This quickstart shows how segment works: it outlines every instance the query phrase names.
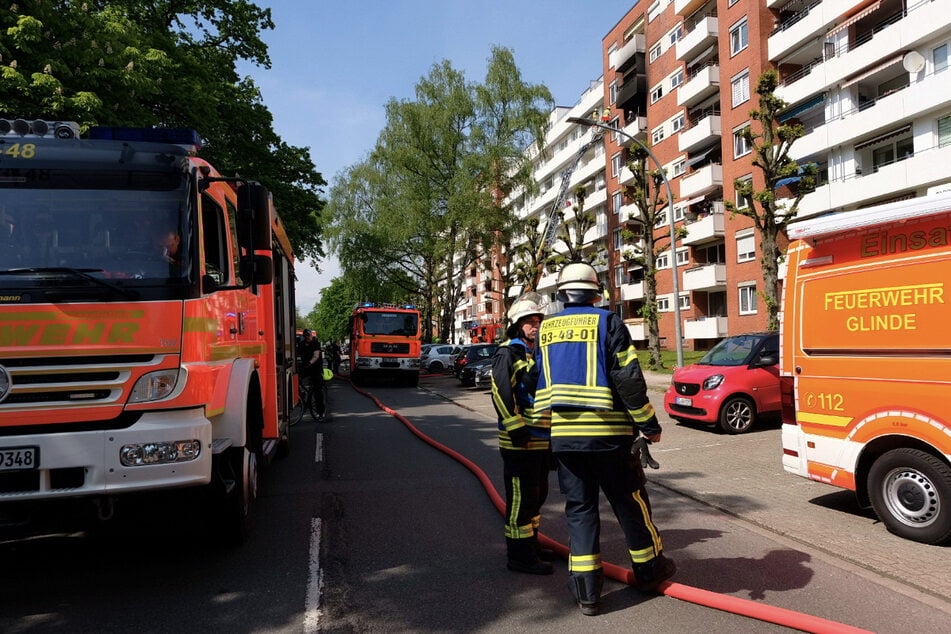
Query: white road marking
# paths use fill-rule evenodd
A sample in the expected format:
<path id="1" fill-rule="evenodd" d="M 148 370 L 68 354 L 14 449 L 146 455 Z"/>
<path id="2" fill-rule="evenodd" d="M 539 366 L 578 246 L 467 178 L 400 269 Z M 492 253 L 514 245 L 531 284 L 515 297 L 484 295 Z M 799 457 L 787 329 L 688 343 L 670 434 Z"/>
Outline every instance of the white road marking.
<path id="1" fill-rule="evenodd" d="M 308 634 L 319 631 L 321 612 L 321 603 L 323 584 L 322 571 L 320 565 L 321 519 L 312 517 L 309 554 L 309 567 L 305 601 L 305 609 L 303 623 L 303 631 Z"/>
<path id="2" fill-rule="evenodd" d="M 319 463 L 323 461 L 323 447 L 322 440 L 323 434 L 317 432 L 316 437 L 315 459 L 315 463 Z"/>

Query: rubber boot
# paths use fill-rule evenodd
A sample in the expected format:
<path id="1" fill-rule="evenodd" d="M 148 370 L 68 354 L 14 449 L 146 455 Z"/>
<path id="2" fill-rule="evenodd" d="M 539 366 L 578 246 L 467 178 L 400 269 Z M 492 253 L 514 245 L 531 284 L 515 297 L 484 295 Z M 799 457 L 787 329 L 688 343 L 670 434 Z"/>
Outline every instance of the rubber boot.
<path id="1" fill-rule="evenodd" d="M 587 616 L 591 616 L 598 615 L 600 611 L 600 595 L 603 584 L 603 576 L 601 572 L 581 574 L 570 573 L 568 584 L 569 589 L 583 614 Z"/>
<path id="2" fill-rule="evenodd" d="M 672 577 L 675 573 L 677 568 L 674 562 L 666 557 L 661 553 L 650 561 L 642 564 L 634 564 L 633 569 L 635 578 L 636 586 L 641 592 L 655 592 L 660 583 Z"/>
<path id="3" fill-rule="evenodd" d="M 541 561 L 536 554 L 534 540 L 530 538 L 524 539 L 518 539 L 506 538 L 508 560 L 507 568 L 513 571 L 539 575 L 548 575 L 553 573 L 553 566 L 549 563 Z"/>

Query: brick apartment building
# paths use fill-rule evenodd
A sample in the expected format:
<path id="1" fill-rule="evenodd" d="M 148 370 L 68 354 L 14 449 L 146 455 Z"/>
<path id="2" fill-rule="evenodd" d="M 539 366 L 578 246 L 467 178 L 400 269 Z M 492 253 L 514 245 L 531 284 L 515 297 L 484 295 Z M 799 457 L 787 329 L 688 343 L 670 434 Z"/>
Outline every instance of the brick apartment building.
<path id="1" fill-rule="evenodd" d="M 801 164 L 814 162 L 819 168 L 818 188 L 799 204 L 800 219 L 831 211 L 846 211 L 951 188 L 951 91 L 948 87 L 948 56 L 951 45 L 951 3 L 947 0 L 656 0 L 636 3 L 602 38 L 603 76 L 588 87 L 575 107 L 554 109 L 546 143 L 550 151 L 535 169 L 543 193 L 518 205 L 518 213 L 546 218 L 566 169 L 570 168 L 590 129 L 568 123 L 567 118 L 609 110 L 608 123 L 624 131 L 624 135 L 607 134 L 578 161 L 570 175 L 571 188 L 586 185 L 585 209 L 595 213 L 596 225 L 585 237 L 587 251 L 611 293 L 608 305 L 624 317 L 636 342 L 647 342 L 638 311 L 643 301 L 643 272 L 625 260 L 620 230 L 636 211 L 621 193 L 633 176 L 624 166 L 633 137 L 648 146 L 666 172 L 674 195 L 674 221 L 687 232 L 662 262 L 657 278 L 661 336 L 665 348 L 674 348 L 674 266 L 679 286 L 679 308 L 684 349 L 707 349 L 724 336 L 766 327 L 758 237 L 749 218 L 724 213 L 724 199 L 742 206 L 733 184 L 735 179 L 753 179 L 754 189 L 763 189 L 762 174 L 751 165 L 752 150 L 738 133 L 750 124 L 749 111 L 757 107 L 756 83 L 763 70 L 774 67 L 780 74 L 779 94 L 789 105 L 780 119 L 801 121 L 807 134 L 795 142 L 790 155 Z M 546 275 L 538 289 L 554 300 L 554 275 Z M 653 229 L 669 236 L 669 217 Z"/>

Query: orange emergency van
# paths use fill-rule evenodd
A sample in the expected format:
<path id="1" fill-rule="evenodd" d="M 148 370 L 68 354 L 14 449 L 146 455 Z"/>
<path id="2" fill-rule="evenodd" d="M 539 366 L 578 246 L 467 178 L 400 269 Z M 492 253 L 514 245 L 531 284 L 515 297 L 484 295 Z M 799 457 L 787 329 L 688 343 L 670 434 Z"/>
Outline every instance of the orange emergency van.
<path id="1" fill-rule="evenodd" d="M 363 302 L 356 305 L 349 319 L 350 352 L 350 378 L 355 385 L 362 385 L 373 377 L 392 379 L 399 383 L 413 387 L 418 386 L 420 367 L 421 345 L 420 312 L 412 305 L 400 305 L 388 303 Z"/>
<path id="2" fill-rule="evenodd" d="M 951 539 L 951 193 L 900 201 L 871 208 L 828 215 L 791 224 L 781 320 L 781 370 L 784 401 L 782 435 L 784 468 L 791 473 L 855 491 L 862 506 L 871 506 L 890 531 L 907 539 L 934 544 Z"/>
<path id="3" fill-rule="evenodd" d="M 4 526 L 31 523 L 49 508 L 94 506 L 94 517 L 108 520 L 126 497 L 162 490 L 173 514 L 209 513 L 218 539 L 239 542 L 250 526 L 260 464 L 288 449 L 288 413 L 295 400 L 293 256 L 289 242 L 268 192 L 256 182 L 223 176 L 196 155 L 201 140 L 193 130 L 93 128 L 85 139 L 75 123 L 0 119 L 0 513 Z"/>

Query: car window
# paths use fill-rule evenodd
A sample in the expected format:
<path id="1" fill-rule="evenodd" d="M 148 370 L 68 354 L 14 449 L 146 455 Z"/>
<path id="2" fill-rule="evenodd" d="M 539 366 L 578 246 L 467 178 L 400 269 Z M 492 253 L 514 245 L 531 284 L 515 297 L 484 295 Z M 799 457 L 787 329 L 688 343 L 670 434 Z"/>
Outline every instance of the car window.
<path id="1" fill-rule="evenodd" d="M 725 366 L 736 366 L 748 364 L 751 356 L 762 340 L 763 336 L 749 335 L 738 335 L 724 339 L 708 352 L 697 364 L 702 365 Z"/>

